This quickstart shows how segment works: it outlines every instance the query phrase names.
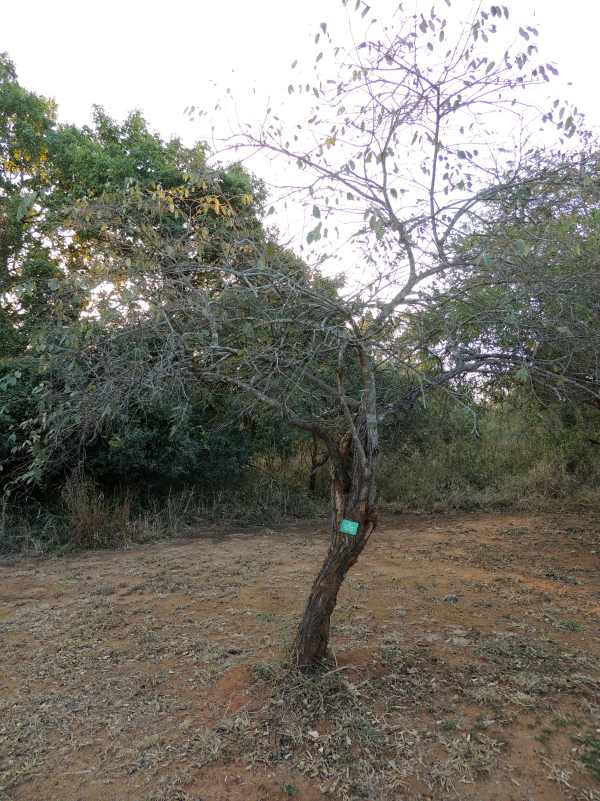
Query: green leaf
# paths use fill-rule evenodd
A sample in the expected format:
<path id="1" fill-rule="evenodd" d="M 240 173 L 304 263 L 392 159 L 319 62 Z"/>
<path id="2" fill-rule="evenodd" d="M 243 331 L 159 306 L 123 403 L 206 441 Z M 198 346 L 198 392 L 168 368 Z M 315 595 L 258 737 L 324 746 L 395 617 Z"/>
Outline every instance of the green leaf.
<path id="1" fill-rule="evenodd" d="M 522 256 L 526 255 L 527 251 L 527 246 L 526 242 L 522 239 L 517 239 L 514 244 L 515 244 L 515 250 L 518 256 Z"/>
<path id="2" fill-rule="evenodd" d="M 321 230 L 322 224 L 320 221 L 317 226 L 309 232 L 306 238 L 307 243 L 310 244 L 313 242 L 320 240 L 321 236 Z"/>
<path id="3" fill-rule="evenodd" d="M 18 222 L 22 221 L 27 215 L 31 209 L 34 204 L 37 197 L 36 193 L 32 192 L 27 194 L 22 197 L 18 206 L 16 214 L 16 218 Z"/>

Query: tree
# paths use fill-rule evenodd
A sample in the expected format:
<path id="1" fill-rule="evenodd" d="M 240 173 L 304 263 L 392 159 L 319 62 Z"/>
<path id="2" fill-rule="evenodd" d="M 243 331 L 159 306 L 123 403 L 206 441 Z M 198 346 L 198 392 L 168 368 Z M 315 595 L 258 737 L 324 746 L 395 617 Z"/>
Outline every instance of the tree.
<path id="1" fill-rule="evenodd" d="M 524 50 L 505 52 L 497 41 L 509 14 L 505 7 L 493 5 L 460 30 L 433 9 L 429 15 L 406 17 L 402 26 L 385 27 L 347 55 L 338 50 L 336 77 L 307 88 L 317 104 L 307 123 L 289 132 L 272 116 L 259 131 L 244 130 L 231 145 L 283 157 L 301 169 L 316 225 L 308 235 L 309 245 L 326 238 L 338 209 L 344 220 L 357 220 L 345 258 L 360 259 L 346 287 L 333 284 L 278 245 L 274 235 L 251 236 L 255 224 L 242 213 L 243 202 L 230 206 L 203 187 L 192 205 L 171 190 L 130 194 L 117 212 L 126 221 L 125 207 L 134 210 L 135 232 L 113 238 L 107 263 L 121 277 L 112 299 L 99 310 L 110 324 L 80 346 L 62 397 L 83 407 L 93 430 L 106 403 L 124 408 L 132 400 L 178 386 L 182 393 L 197 385 L 225 388 L 282 417 L 290 425 L 319 439 L 328 455 L 331 472 L 331 534 L 328 552 L 313 585 L 295 641 L 294 658 L 299 669 L 314 669 L 327 657 L 331 616 L 343 581 L 377 526 L 377 468 L 380 424 L 413 404 L 422 393 L 484 370 L 505 370 L 505 353 L 476 347 L 462 353 L 454 326 L 444 328 L 444 337 L 431 338 L 423 324 L 432 308 L 440 309 L 443 290 L 452 291 L 452 277 L 472 269 L 473 261 L 462 245 L 476 228 L 481 212 L 503 195 L 533 180 L 525 146 L 489 151 L 511 139 L 505 121 L 525 127 L 530 108 L 522 89 L 547 81 L 555 67 L 537 62 L 533 27 L 519 29 Z M 393 400 L 379 395 L 382 374 L 394 368 L 410 379 L 405 391 Z M 570 112 L 550 111 L 545 119 L 567 137 L 575 131 L 576 119 Z M 114 215 L 115 205 L 102 197 L 86 207 L 80 221 Z M 60 439 L 61 426 L 60 412 L 51 415 L 50 436 Z M 208 215 L 214 222 L 209 239 L 201 233 Z M 48 409 L 60 409 L 60 398 L 48 394 Z M 166 207 L 172 224 L 165 228 L 161 215 Z M 59 345 L 57 352 L 64 359 L 69 349 Z"/>
<path id="2" fill-rule="evenodd" d="M 57 482 L 78 463 L 82 438 L 76 433 L 48 460 L 39 433 L 40 421 L 47 410 L 43 402 L 49 382 L 65 390 L 69 370 L 63 370 L 58 355 L 76 342 L 91 341 L 101 325 L 114 334 L 122 318 L 113 293 L 126 294 L 127 259 L 133 236 L 142 235 L 146 261 L 157 256 L 156 242 L 161 243 L 161 259 L 168 265 L 168 239 L 177 236 L 178 217 L 170 212 L 177 207 L 193 210 L 198 222 L 194 230 L 204 258 L 215 258 L 222 238 L 218 232 L 243 219 L 247 235 L 259 239 L 263 232 L 256 215 L 263 198 L 260 185 L 238 168 L 216 171 L 207 168 L 203 144 L 185 148 L 179 140 L 166 142 L 150 130 L 141 113 L 133 112 L 122 124 L 110 118 L 99 106 L 94 108 L 92 123 L 82 128 L 57 123 L 54 103 L 20 86 L 13 63 L 4 55 L 0 56 L 0 391 L 0 484 L 9 489 L 24 480 L 44 489 Z M 170 446 L 171 457 L 163 469 L 163 478 L 178 476 L 206 459 L 207 448 L 224 453 L 222 436 L 204 434 L 201 424 L 214 421 L 214 401 L 196 390 L 193 397 L 181 400 L 177 422 L 178 442 L 164 407 L 130 409 L 130 420 L 114 415 L 104 437 L 86 441 L 89 469 L 94 475 L 118 481 L 122 474 L 156 478 L 160 462 L 153 452 Z M 238 460 L 247 458 L 248 445 L 238 433 L 230 431 L 230 471 L 239 468 Z M 140 199 L 154 192 L 158 206 L 152 219 L 139 213 Z M 124 448 L 112 447 L 124 438 L 130 447 L 128 467 Z M 86 203 L 96 203 L 93 217 L 85 213 Z M 81 419 L 75 413 L 70 428 L 74 432 Z M 220 398 L 219 412 L 229 405 Z M 99 419 L 108 421 L 103 409 Z"/>
<path id="3" fill-rule="evenodd" d="M 427 324 L 430 342 L 447 343 L 451 328 L 453 345 L 466 357 L 485 349 L 500 356 L 506 368 L 489 374 L 490 388 L 497 390 L 512 384 L 530 385 L 541 400 L 598 405 L 600 333 L 599 245 L 600 197 L 598 190 L 598 152 L 590 148 L 566 158 L 550 153 L 532 153 L 528 172 L 517 187 L 511 186 L 496 195 L 481 211 L 476 227 L 466 233 L 458 247 L 469 268 L 455 271 L 434 302 Z"/>
<path id="4" fill-rule="evenodd" d="M 47 251 L 39 241 L 36 234 L 38 213 L 36 205 L 39 196 L 47 187 L 48 136 L 55 123 L 55 109 L 52 102 L 26 90 L 18 84 L 14 66 L 6 54 L 0 54 L 0 358 L 16 353 L 24 347 L 18 311 L 8 298 L 20 294 L 20 262 L 26 279 L 36 263 L 43 263 L 47 278 L 53 278 L 52 271 L 48 264 Z M 24 304 L 37 306 L 40 299 L 34 299 L 25 287 Z"/>
<path id="5" fill-rule="evenodd" d="M 449 383 L 464 374 L 505 367 L 504 354 L 477 349 L 467 353 L 435 352 L 424 337 L 411 337 L 425 311 L 440 300 L 428 288 L 435 279 L 444 288 L 453 275 L 472 266 L 458 245 L 476 223 L 482 208 L 504 193 L 532 181 L 526 142 L 511 142 L 507 124 L 522 133 L 532 119 L 524 89 L 548 82 L 556 67 L 538 62 L 534 27 L 518 28 L 524 49 L 504 50 L 498 33 L 510 15 L 506 6 L 492 5 L 462 29 L 434 8 L 430 13 L 404 17 L 402 24 L 382 27 L 348 54 L 332 46 L 337 69 L 330 79 L 288 88 L 317 98 L 308 122 L 287 127 L 273 114 L 259 130 L 246 129 L 233 138 L 232 146 L 282 157 L 309 177 L 303 182 L 316 224 L 307 237 L 309 245 L 328 235 L 331 224 L 355 215 L 360 221 L 351 238 L 362 258 L 363 277 L 357 290 L 330 308 L 322 302 L 314 320 L 310 367 L 296 357 L 290 360 L 285 390 L 273 387 L 271 376 L 282 353 L 243 362 L 249 373 L 241 385 L 268 404 L 279 406 L 291 423 L 311 431 L 326 444 L 332 467 L 332 534 L 328 553 L 311 591 L 295 643 L 298 667 L 314 667 L 326 656 L 330 619 L 341 583 L 375 530 L 378 427 L 387 415 L 400 410 L 427 388 Z M 382 406 L 377 398 L 377 372 L 391 363 L 415 375 L 414 387 L 395 403 Z M 563 140 L 575 134 L 577 115 L 559 102 L 544 115 L 534 112 L 533 120 L 557 128 Z M 297 418 L 289 391 L 301 381 L 311 387 L 310 414 Z M 318 364 L 337 353 L 336 383 L 326 389 L 319 385 Z M 309 288 L 289 287 L 286 305 L 313 304 Z M 229 359 L 218 358 L 215 369 L 223 376 Z M 556 180 L 557 173 L 542 169 L 539 180 Z M 347 519 L 359 525 L 356 534 L 346 534 Z M 325 22 L 317 39 L 331 41 Z M 351 369 L 358 380 L 351 390 L 346 382 Z M 362 16 L 370 14 L 367 4 L 356 4 Z M 445 345 L 453 343 L 453 331 L 446 331 Z"/>

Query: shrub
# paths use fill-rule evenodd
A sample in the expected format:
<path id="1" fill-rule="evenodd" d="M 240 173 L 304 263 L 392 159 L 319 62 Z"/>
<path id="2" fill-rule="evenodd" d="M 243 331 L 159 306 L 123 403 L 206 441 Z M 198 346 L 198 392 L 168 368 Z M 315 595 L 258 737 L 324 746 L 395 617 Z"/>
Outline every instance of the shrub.
<path id="1" fill-rule="evenodd" d="M 62 498 L 65 510 L 65 524 L 68 531 L 68 542 L 76 548 L 98 548 L 123 546 L 132 539 L 131 500 L 127 493 L 123 498 L 107 500 L 94 481 L 77 470 L 66 482 L 62 491 Z"/>

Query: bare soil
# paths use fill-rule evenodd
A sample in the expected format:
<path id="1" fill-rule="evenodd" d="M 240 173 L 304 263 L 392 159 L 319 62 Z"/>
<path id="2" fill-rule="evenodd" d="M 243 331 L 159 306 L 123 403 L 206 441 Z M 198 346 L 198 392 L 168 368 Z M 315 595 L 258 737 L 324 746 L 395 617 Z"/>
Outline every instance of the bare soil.
<path id="1" fill-rule="evenodd" d="M 192 539 L 49 559 L 23 559 L 0 564 L 0 800 L 5 801 L 263 801 L 304 800 L 409 801 L 459 799 L 466 801 L 600 801 L 600 519 L 587 514 L 400 516 L 386 518 L 343 587 L 332 626 L 333 663 L 325 676 L 301 677 L 287 671 L 284 658 L 311 583 L 328 544 L 324 523 L 290 525 L 285 530 L 203 531 Z"/>

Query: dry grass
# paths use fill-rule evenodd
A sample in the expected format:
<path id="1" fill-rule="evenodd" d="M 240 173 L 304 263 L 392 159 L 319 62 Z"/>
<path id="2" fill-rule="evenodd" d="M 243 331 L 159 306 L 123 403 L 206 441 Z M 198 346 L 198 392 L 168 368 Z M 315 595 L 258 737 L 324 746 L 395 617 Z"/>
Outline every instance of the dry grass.
<path id="1" fill-rule="evenodd" d="M 19 561 L 0 568 L 0 636 L 0 798 L 4 801 L 278 801 L 289 799 L 352 801 L 480 801 L 484 799 L 599 801 L 598 766 L 600 714 L 598 534 L 593 521 L 570 517 L 479 517 L 397 519 L 386 524 L 344 586 L 334 620 L 332 665 L 324 675 L 308 677 L 289 672 L 282 658 L 325 544 L 325 533 L 300 524 L 285 531 L 232 531 L 227 538 L 208 531 L 193 541 L 135 547 L 116 553 L 104 551 L 57 559 Z"/>
<path id="2" fill-rule="evenodd" d="M 109 501 L 94 482 L 80 473 L 76 473 L 65 483 L 62 493 L 62 499 L 67 513 L 68 541 L 73 547 L 81 549 L 112 547 L 123 547 L 134 539 L 131 505 L 131 499 L 128 495 L 117 501 Z"/>
<path id="3" fill-rule="evenodd" d="M 120 491 L 105 492 L 93 479 L 77 470 L 67 479 L 58 497 L 39 504 L 31 500 L 24 504 L 17 499 L 0 498 L 0 554 L 32 555 L 102 548 L 121 548 L 132 544 L 193 535 L 199 527 L 279 524 L 283 521 L 324 516 L 326 505 L 322 499 L 308 494 L 303 486 L 296 481 L 290 482 L 283 472 L 276 477 L 254 467 L 248 469 L 245 479 L 235 488 L 212 491 L 195 488 L 181 489 L 159 497 L 148 497 L 144 492 Z"/>

